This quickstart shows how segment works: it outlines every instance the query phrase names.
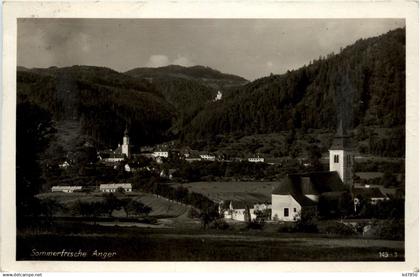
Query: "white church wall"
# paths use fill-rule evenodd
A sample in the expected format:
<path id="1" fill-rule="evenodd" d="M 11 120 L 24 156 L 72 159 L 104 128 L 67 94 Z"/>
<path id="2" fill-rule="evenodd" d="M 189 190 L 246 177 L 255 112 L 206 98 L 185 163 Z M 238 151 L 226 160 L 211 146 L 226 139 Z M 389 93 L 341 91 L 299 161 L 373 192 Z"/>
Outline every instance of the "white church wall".
<path id="1" fill-rule="evenodd" d="M 299 215 L 301 211 L 301 207 L 299 203 L 290 195 L 277 195 L 273 194 L 272 197 L 272 219 L 274 220 L 285 221 L 296 221 L 296 220 Z M 285 213 L 285 209 L 288 209 L 288 215 L 286 214 Z"/>

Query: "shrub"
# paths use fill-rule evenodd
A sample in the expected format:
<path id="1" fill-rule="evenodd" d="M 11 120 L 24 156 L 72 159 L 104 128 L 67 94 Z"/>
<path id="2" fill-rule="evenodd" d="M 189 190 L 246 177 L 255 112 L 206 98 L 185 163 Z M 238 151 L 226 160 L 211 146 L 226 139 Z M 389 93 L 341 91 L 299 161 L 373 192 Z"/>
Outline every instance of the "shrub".
<path id="1" fill-rule="evenodd" d="M 210 228 L 220 230 L 226 230 L 230 228 L 229 224 L 223 219 L 217 219 L 215 220 L 214 220 L 210 226 Z"/>
<path id="2" fill-rule="evenodd" d="M 278 232 L 283 233 L 294 233 L 296 231 L 295 227 L 295 223 L 284 223 L 279 227 Z"/>
<path id="3" fill-rule="evenodd" d="M 374 230 L 374 235 L 382 239 L 399 240 L 403 240 L 404 238 L 404 220 L 385 220 L 383 221 L 377 222 L 374 224 L 375 232 Z"/>
<path id="4" fill-rule="evenodd" d="M 255 219 L 247 223 L 247 229 L 252 229 L 259 230 L 263 229 L 263 228 L 265 224 L 266 223 L 262 220 L 257 220 Z"/>
<path id="5" fill-rule="evenodd" d="M 356 234 L 356 230 L 349 226 L 339 222 L 334 222 L 326 227 L 324 231 L 325 233 L 330 234 L 335 234 L 345 236 L 353 235 Z"/>

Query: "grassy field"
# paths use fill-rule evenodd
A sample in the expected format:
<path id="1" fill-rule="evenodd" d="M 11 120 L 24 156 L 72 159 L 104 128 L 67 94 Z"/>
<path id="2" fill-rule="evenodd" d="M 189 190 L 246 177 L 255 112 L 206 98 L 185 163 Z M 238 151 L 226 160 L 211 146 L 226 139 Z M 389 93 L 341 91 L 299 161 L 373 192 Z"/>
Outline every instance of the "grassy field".
<path id="1" fill-rule="evenodd" d="M 34 234 L 29 232 L 17 236 L 17 260 L 92 260 L 135 261 L 377 261 L 404 260 L 404 242 L 400 241 L 376 240 L 371 239 L 332 237 L 319 235 L 270 233 L 254 231 L 237 231 L 231 232 L 211 230 L 202 230 L 126 228 L 110 226 L 79 226 L 73 225 L 69 228 L 57 229 L 53 232 Z M 49 251 L 60 252 L 64 250 L 72 252 L 82 251 L 88 254 L 83 258 L 48 256 Z M 379 252 L 386 252 L 391 254 L 388 258 L 379 258 Z M 100 253 L 112 253 L 106 257 L 94 255 L 95 250 Z"/>
<path id="2" fill-rule="evenodd" d="M 177 217 L 187 213 L 189 208 L 186 206 L 176 202 L 170 201 L 166 198 L 158 197 L 152 194 L 136 192 L 126 193 L 120 197 L 128 197 L 133 198 L 139 200 L 144 204 L 152 208 L 152 212 L 148 215 L 159 217 Z M 45 199 L 48 198 L 56 200 L 64 206 L 69 208 L 78 200 L 87 202 L 100 201 L 103 199 L 102 193 L 47 193 L 39 194 L 37 197 L 41 199 Z M 125 216 L 125 213 L 121 210 L 119 211 L 114 211 L 112 216 Z M 67 216 L 70 214 L 63 214 Z"/>
<path id="3" fill-rule="evenodd" d="M 271 201 L 271 193 L 274 188 L 278 185 L 278 182 L 194 182 L 182 184 L 182 186 L 193 192 L 199 193 L 203 195 L 216 202 L 218 202 L 221 200 L 247 200 L 249 201 L 254 200 L 260 202 Z M 172 186 L 179 186 L 179 184 L 175 184 Z"/>

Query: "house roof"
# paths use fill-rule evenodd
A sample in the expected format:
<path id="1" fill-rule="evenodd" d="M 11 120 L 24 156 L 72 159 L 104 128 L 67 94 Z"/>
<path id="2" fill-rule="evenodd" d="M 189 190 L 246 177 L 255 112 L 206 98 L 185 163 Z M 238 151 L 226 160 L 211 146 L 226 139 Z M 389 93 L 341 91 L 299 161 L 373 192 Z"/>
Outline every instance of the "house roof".
<path id="1" fill-rule="evenodd" d="M 100 189 L 116 189 L 121 187 L 122 188 L 127 189 L 131 189 L 132 187 L 133 186 L 129 183 L 114 183 L 110 184 L 102 184 L 100 185 Z"/>
<path id="2" fill-rule="evenodd" d="M 82 186 L 52 186 L 51 189 L 63 190 L 66 189 L 73 190 L 82 189 Z"/>
<path id="3" fill-rule="evenodd" d="M 353 193 L 356 197 L 359 195 L 369 198 L 386 198 L 386 195 L 383 194 L 379 188 L 375 187 L 371 188 L 353 188 Z"/>
<path id="4" fill-rule="evenodd" d="M 295 176 L 289 176 L 285 177 L 279 185 L 272 193 L 272 194 L 279 195 L 290 195 L 302 206 L 315 206 L 316 204 L 315 202 L 305 196 L 300 185 L 298 176 L 294 175 Z"/>
<path id="5" fill-rule="evenodd" d="M 322 193 L 334 191 L 345 191 L 346 189 L 341 179 L 336 171 L 326 171 L 324 172 L 316 172 L 295 174 L 291 174 L 287 175 L 279 185 L 272 193 L 275 194 L 285 195 L 294 192 L 304 194 L 313 194 L 318 195 Z"/>

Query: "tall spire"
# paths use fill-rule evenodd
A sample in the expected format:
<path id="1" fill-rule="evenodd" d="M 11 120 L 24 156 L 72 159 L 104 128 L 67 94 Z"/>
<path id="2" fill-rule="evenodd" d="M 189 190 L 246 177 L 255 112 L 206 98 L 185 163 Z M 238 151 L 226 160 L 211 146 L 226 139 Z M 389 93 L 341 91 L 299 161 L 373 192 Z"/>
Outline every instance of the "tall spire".
<path id="1" fill-rule="evenodd" d="M 342 118 L 341 120 L 340 118 L 339 123 L 337 130 L 336 136 L 341 137 L 344 135 L 342 123 Z"/>
<path id="2" fill-rule="evenodd" d="M 343 129 L 343 122 L 340 118 L 337 130 L 332 144 L 331 149 L 337 149 L 335 150 L 342 149 L 348 149 L 352 148 L 351 136 L 348 135 L 345 129 L 344 127 Z"/>
<path id="3" fill-rule="evenodd" d="M 128 126 L 126 123 L 126 127 L 124 133 L 125 136 L 128 136 Z"/>

